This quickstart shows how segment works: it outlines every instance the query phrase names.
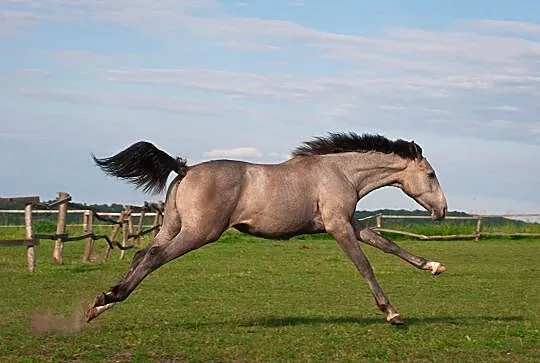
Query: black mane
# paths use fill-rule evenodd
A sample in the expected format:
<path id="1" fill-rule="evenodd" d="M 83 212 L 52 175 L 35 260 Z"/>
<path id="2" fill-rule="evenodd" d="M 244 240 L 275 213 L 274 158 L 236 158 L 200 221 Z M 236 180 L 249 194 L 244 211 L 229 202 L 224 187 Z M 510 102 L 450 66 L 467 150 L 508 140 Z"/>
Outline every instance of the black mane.
<path id="1" fill-rule="evenodd" d="M 293 157 L 300 156 L 320 155 L 327 154 L 350 152 L 363 152 L 374 151 L 388 154 L 394 153 L 404 158 L 411 159 L 422 158 L 422 150 L 420 146 L 414 143 L 414 141 L 410 142 L 400 139 L 394 141 L 390 140 L 383 136 L 366 134 L 359 135 L 355 133 L 351 132 L 349 133 L 331 133 L 325 137 L 317 137 L 313 140 L 305 142 L 296 148 L 292 153 Z"/>

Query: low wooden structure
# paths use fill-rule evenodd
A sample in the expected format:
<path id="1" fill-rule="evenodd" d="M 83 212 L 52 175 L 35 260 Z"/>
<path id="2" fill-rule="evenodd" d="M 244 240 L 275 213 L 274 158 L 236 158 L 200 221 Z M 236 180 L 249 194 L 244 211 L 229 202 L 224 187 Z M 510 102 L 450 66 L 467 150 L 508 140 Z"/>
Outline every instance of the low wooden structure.
<path id="1" fill-rule="evenodd" d="M 14 209 L 6 210 L 0 208 L 0 213 L 6 214 L 19 214 L 24 213 L 25 227 L 25 239 L 0 240 L 0 246 L 27 246 L 28 266 L 28 271 L 35 272 L 35 246 L 39 245 L 40 240 L 46 239 L 54 241 L 52 260 L 53 264 L 62 264 L 64 246 L 65 242 L 86 240 L 85 248 L 82 259 L 86 262 L 91 261 L 95 240 L 104 239 L 109 243 L 102 258 L 107 259 L 113 246 L 117 246 L 121 250 L 120 258 L 124 258 L 126 250 L 140 245 L 142 236 L 149 233 L 157 233 L 163 218 L 163 204 L 146 204 L 142 207 L 125 206 L 123 211 L 119 213 L 98 213 L 88 206 L 71 202 L 71 196 L 65 192 L 59 192 L 57 200 L 47 203 L 40 203 L 40 197 L 22 197 L 0 198 L 0 206 L 25 204 L 24 210 Z M 32 233 L 32 214 L 48 214 L 57 214 L 56 234 Z M 83 225 L 83 235 L 71 236 L 66 232 L 68 214 L 78 214 L 82 214 Z M 94 233 L 94 218 L 113 226 L 111 233 L 107 235 L 98 235 Z M 144 230 L 144 217 L 154 217 L 154 225 Z M 134 226 L 132 218 L 138 216 L 137 233 L 134 232 Z M 69 209 L 70 206 L 80 209 Z M 41 207 L 41 209 L 33 209 L 33 207 Z M 116 220 L 110 217 L 118 217 Z M 116 240 L 121 237 L 120 241 Z"/>
<path id="2" fill-rule="evenodd" d="M 383 219 L 431 219 L 431 217 L 426 215 L 419 216 L 411 215 L 386 215 L 380 214 L 364 218 L 362 220 L 375 219 L 375 225 L 372 229 L 378 232 L 383 232 L 397 234 L 411 237 L 423 240 L 440 240 L 463 239 L 472 239 L 477 242 L 482 236 L 489 237 L 540 237 L 540 233 L 514 232 L 492 232 L 482 231 L 483 221 L 488 218 L 495 218 L 499 217 L 508 218 L 516 218 L 523 217 L 540 218 L 540 214 L 536 213 L 526 213 L 522 214 L 493 214 L 462 216 L 447 216 L 444 220 L 469 220 L 476 221 L 473 231 L 469 234 L 428 235 L 393 229 L 383 227 Z"/>
<path id="3" fill-rule="evenodd" d="M 35 272 L 35 246 L 39 245 L 39 239 L 35 238 L 32 231 L 32 209 L 34 205 L 40 202 L 39 196 L 34 196 L 30 197 L 22 197 L 0 198 L 0 205 L 25 204 L 24 212 L 25 228 L 25 239 L 0 240 L 0 246 L 12 247 L 13 246 L 24 246 L 27 250 L 27 268 L 29 272 Z"/>

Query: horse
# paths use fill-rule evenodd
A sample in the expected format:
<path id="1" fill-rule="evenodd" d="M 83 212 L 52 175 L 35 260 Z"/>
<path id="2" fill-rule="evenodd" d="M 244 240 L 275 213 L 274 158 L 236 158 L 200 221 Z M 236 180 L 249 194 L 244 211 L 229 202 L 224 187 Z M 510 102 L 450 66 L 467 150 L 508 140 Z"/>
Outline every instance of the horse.
<path id="1" fill-rule="evenodd" d="M 164 207 L 163 225 L 151 243 L 136 253 L 130 265 L 116 285 L 97 295 L 85 314 L 87 323 L 117 303 L 126 299 L 145 277 L 164 264 L 200 247 L 218 240 L 224 231 L 231 228 L 255 236 L 272 239 L 286 239 L 303 234 L 327 233 L 332 236 L 366 281 L 378 307 L 385 315 L 386 321 L 394 325 L 404 324 L 404 320 L 388 299 L 376 279 L 371 266 L 359 244 L 361 242 L 396 256 L 417 268 L 438 275 L 447 269 L 443 264 L 415 255 L 375 232 L 353 217 L 358 201 L 372 191 L 385 186 L 397 187 L 431 213 L 432 220 L 444 219 L 447 209 L 447 202 L 434 170 L 422 153 L 422 148 L 413 141 L 391 140 L 382 135 L 347 133 L 332 133 L 303 142 L 292 153 L 290 159 L 278 164 L 260 164 L 234 160 L 211 160 L 188 166 L 186 159 L 174 157 L 147 141 L 139 141 L 113 156 L 99 159 L 92 153 L 93 161 L 107 174 L 126 180 L 146 192 L 159 193 L 165 189 L 169 174 L 174 171 L 177 175 L 168 187 Z"/>

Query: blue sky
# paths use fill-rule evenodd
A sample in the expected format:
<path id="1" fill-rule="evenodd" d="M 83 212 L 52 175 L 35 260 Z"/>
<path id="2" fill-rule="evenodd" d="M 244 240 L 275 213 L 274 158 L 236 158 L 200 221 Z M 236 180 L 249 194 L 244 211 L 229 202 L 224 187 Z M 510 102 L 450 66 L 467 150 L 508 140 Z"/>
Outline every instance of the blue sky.
<path id="1" fill-rule="evenodd" d="M 148 196 L 102 174 L 91 162 L 90 153 L 106 157 L 143 138 L 174 154 L 184 156 L 192 163 L 215 158 L 231 158 L 266 163 L 284 161 L 298 143 L 333 130 L 379 133 L 389 137 L 416 140 L 438 172 L 451 209 L 485 213 L 540 212 L 540 105 L 540 3 L 535 1 L 303 1 L 121 0 L 112 2 L 89 0 L 0 0 L 0 171 L 0 192 L 2 196 L 38 194 L 44 199 L 53 199 L 58 191 L 69 191 L 77 202 L 122 202 L 136 204 L 163 196 Z M 359 208 L 421 208 L 400 192 L 387 187 L 370 195 L 359 204 Z"/>

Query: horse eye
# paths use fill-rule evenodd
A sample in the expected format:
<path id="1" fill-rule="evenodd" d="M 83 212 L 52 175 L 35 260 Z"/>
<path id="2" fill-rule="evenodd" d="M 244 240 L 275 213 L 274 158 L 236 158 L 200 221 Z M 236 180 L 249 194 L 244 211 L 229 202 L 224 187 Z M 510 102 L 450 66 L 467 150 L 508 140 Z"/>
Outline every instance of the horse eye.
<path id="1" fill-rule="evenodd" d="M 428 175 L 429 178 L 435 178 L 436 174 L 435 176 L 435 172 L 431 171 L 433 172 L 429 172 Z"/>

